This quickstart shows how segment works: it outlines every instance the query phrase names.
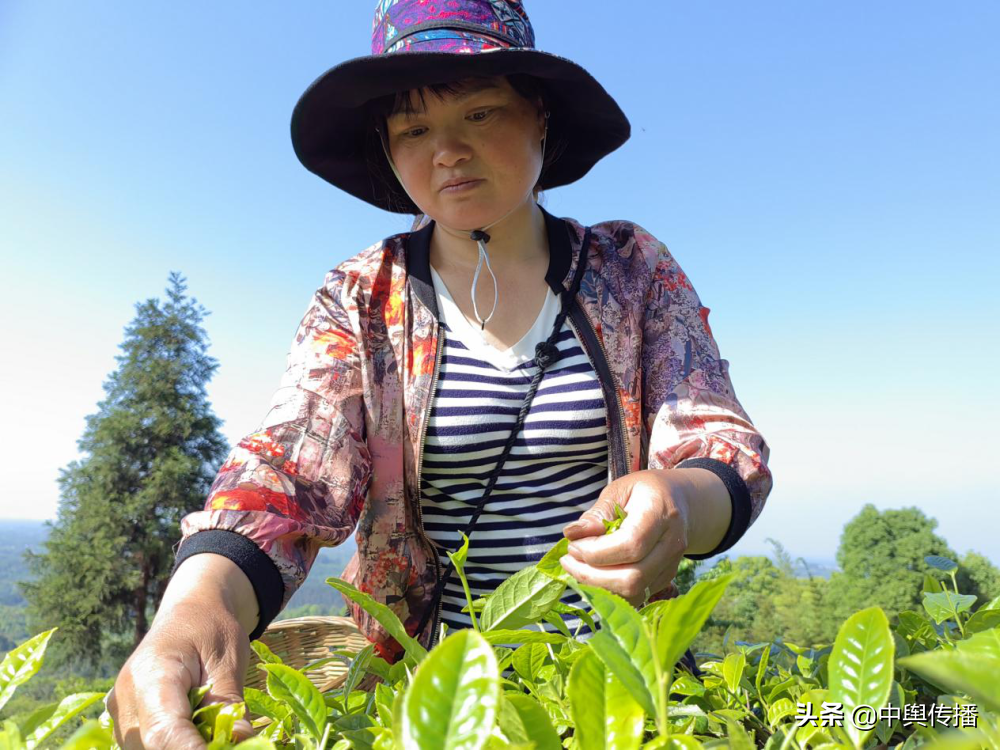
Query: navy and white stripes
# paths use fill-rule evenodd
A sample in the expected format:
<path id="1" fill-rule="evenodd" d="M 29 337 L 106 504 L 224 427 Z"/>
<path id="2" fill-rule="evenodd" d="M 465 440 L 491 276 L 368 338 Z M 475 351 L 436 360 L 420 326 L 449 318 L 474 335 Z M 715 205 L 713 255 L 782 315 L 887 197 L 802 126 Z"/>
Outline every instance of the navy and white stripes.
<path id="1" fill-rule="evenodd" d="M 514 573 L 535 562 L 563 536 L 561 529 L 593 505 L 608 480 L 608 447 L 605 405 L 597 376 L 569 324 L 565 323 L 556 343 L 561 357 L 544 373 L 523 426 L 470 538 L 470 550 L 465 570 L 473 598 L 488 594 Z M 427 536 L 440 547 L 455 551 L 515 421 L 536 368 L 533 359 L 535 345 L 548 337 L 559 309 L 559 299 L 550 291 L 533 328 L 512 348 L 502 352 L 489 345 L 456 306 L 439 276 L 432 270 L 443 322 L 444 349 L 424 445 L 421 479 L 421 510 Z M 472 626 L 468 614 L 460 611 L 467 601 L 457 574 L 453 571 L 443 593 L 441 621 L 451 630 Z M 580 624 L 579 637 L 587 638 L 591 630 L 577 618 L 567 614 L 562 617 L 572 633 Z M 561 600 L 570 606 L 586 607 L 576 592 L 569 588 Z M 442 548 L 439 557 L 443 570 L 450 562 Z M 543 623 L 548 633 L 557 631 L 552 623 Z"/>

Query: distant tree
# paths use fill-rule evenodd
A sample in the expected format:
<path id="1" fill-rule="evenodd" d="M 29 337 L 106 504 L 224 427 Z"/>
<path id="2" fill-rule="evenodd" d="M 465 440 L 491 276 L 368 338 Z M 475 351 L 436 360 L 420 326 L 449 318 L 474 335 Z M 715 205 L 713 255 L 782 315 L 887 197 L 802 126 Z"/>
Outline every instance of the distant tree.
<path id="1" fill-rule="evenodd" d="M 971 551 L 960 559 L 956 559 L 960 567 L 956 574 L 956 578 L 960 593 L 977 595 L 977 601 L 973 606 L 973 611 L 990 601 L 1000 596 L 1000 569 L 993 565 L 988 558 L 974 551 Z"/>
<path id="2" fill-rule="evenodd" d="M 923 575 L 933 570 L 923 559 L 929 555 L 940 555 L 957 561 L 957 557 L 944 539 L 933 532 L 938 522 L 915 507 L 880 511 L 872 504 L 868 504 L 844 526 L 837 555 L 840 571 L 830 577 L 828 593 L 836 620 L 840 623 L 856 611 L 872 606 L 880 606 L 890 618 L 907 609 L 920 609 Z"/>
<path id="3" fill-rule="evenodd" d="M 78 446 L 84 458 L 70 463 L 60 474 L 61 497 L 57 520 L 51 526 L 44 553 L 25 555 L 35 580 L 21 584 L 35 630 L 59 625 L 57 653 L 68 653 L 95 665 L 109 648 L 135 647 L 147 632 L 150 618 L 163 595 L 173 558 L 172 547 L 180 537 L 180 518 L 201 508 L 217 468 L 229 450 L 207 399 L 205 387 L 218 365 L 207 353 L 208 341 L 200 323 L 208 312 L 185 294 L 185 280 L 175 271 L 169 275 L 166 304 L 155 298 L 136 304 L 136 316 L 126 329 L 117 368 L 104 384 L 106 397 L 90 417 Z"/>

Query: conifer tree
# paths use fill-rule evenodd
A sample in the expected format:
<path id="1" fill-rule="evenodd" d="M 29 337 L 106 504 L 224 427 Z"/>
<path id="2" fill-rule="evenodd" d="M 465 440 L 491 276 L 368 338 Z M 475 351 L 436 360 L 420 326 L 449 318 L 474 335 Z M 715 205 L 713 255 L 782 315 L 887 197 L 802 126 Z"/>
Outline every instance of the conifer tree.
<path id="1" fill-rule="evenodd" d="M 60 471 L 60 506 L 42 553 L 26 555 L 34 580 L 21 584 L 36 630 L 59 625 L 60 654 L 71 654 L 95 665 L 117 648 L 119 657 L 142 640 L 166 586 L 183 515 L 201 509 L 217 468 L 229 450 L 218 429 L 221 423 L 213 413 L 204 389 L 218 365 L 207 353 L 207 337 L 200 324 L 208 312 L 185 294 L 185 280 L 176 272 L 170 273 L 166 302 L 153 298 L 136 305 L 136 315 L 126 329 L 117 368 L 104 383 L 105 398 L 88 418 L 78 446 L 82 456 Z"/>

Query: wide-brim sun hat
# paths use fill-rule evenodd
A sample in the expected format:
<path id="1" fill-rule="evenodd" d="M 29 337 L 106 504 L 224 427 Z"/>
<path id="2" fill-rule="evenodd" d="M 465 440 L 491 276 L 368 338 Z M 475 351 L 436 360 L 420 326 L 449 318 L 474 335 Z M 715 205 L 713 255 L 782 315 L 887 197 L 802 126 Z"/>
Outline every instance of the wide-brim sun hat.
<path id="1" fill-rule="evenodd" d="M 297 157 L 310 172 L 363 201 L 392 212 L 418 214 L 420 210 L 396 181 L 369 119 L 368 102 L 401 91 L 454 81 L 470 76 L 531 75 L 540 81 L 549 113 L 547 139 L 560 145 L 560 154 L 544 168 L 538 183 L 543 190 L 565 185 L 584 177 L 599 160 L 619 147 L 630 137 L 630 123 L 616 102 L 589 72 L 569 59 L 536 49 L 533 29 L 521 0 L 378 0 L 373 24 L 372 54 L 342 62 L 316 79 L 296 102 L 291 121 L 292 142 Z"/>

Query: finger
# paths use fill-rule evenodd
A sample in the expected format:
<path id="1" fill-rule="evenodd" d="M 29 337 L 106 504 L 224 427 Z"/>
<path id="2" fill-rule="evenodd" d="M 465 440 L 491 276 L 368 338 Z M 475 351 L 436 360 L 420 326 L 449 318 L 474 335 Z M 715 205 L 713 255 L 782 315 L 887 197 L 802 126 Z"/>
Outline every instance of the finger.
<path id="1" fill-rule="evenodd" d="M 203 699 L 202 705 L 221 702 L 229 705 L 244 702 L 243 682 L 249 657 L 249 641 L 244 640 L 238 647 L 224 649 L 221 659 L 210 661 L 205 671 L 206 682 L 212 686 Z M 242 740 L 255 734 L 248 719 L 238 719 L 234 724 L 234 731 Z"/>
<path id="2" fill-rule="evenodd" d="M 596 567 L 568 555 L 561 557 L 560 562 L 565 570 L 581 583 L 602 588 L 623 597 L 635 606 L 641 605 L 647 596 L 646 589 L 652 594 L 668 586 L 675 576 L 683 550 L 668 538 L 655 546 L 650 554 L 636 563 Z"/>
<path id="3" fill-rule="evenodd" d="M 667 522 L 662 515 L 661 504 L 656 502 L 652 491 L 637 483 L 629 497 L 628 514 L 619 529 L 612 533 L 574 539 L 569 546 L 569 552 L 579 560 L 594 566 L 620 565 L 638 562 L 649 555 L 666 530 Z"/>
<path id="4" fill-rule="evenodd" d="M 144 686 L 138 708 L 139 727 L 137 733 L 142 744 L 129 745 L 126 750 L 142 748 L 176 748 L 180 750 L 206 750 L 206 744 L 190 719 L 192 713 L 188 694 L 194 683 L 189 669 L 181 663 L 172 660 L 160 663 L 148 673 L 148 684 Z"/>
<path id="5" fill-rule="evenodd" d="M 563 532 L 565 537 L 571 540 L 606 534 L 602 520 L 611 521 L 616 517 L 614 509 L 616 503 L 623 507 L 627 504 L 628 498 L 623 496 L 621 485 L 613 483 L 605 486 L 594 505 L 583 513 L 580 518 L 564 527 Z"/>

